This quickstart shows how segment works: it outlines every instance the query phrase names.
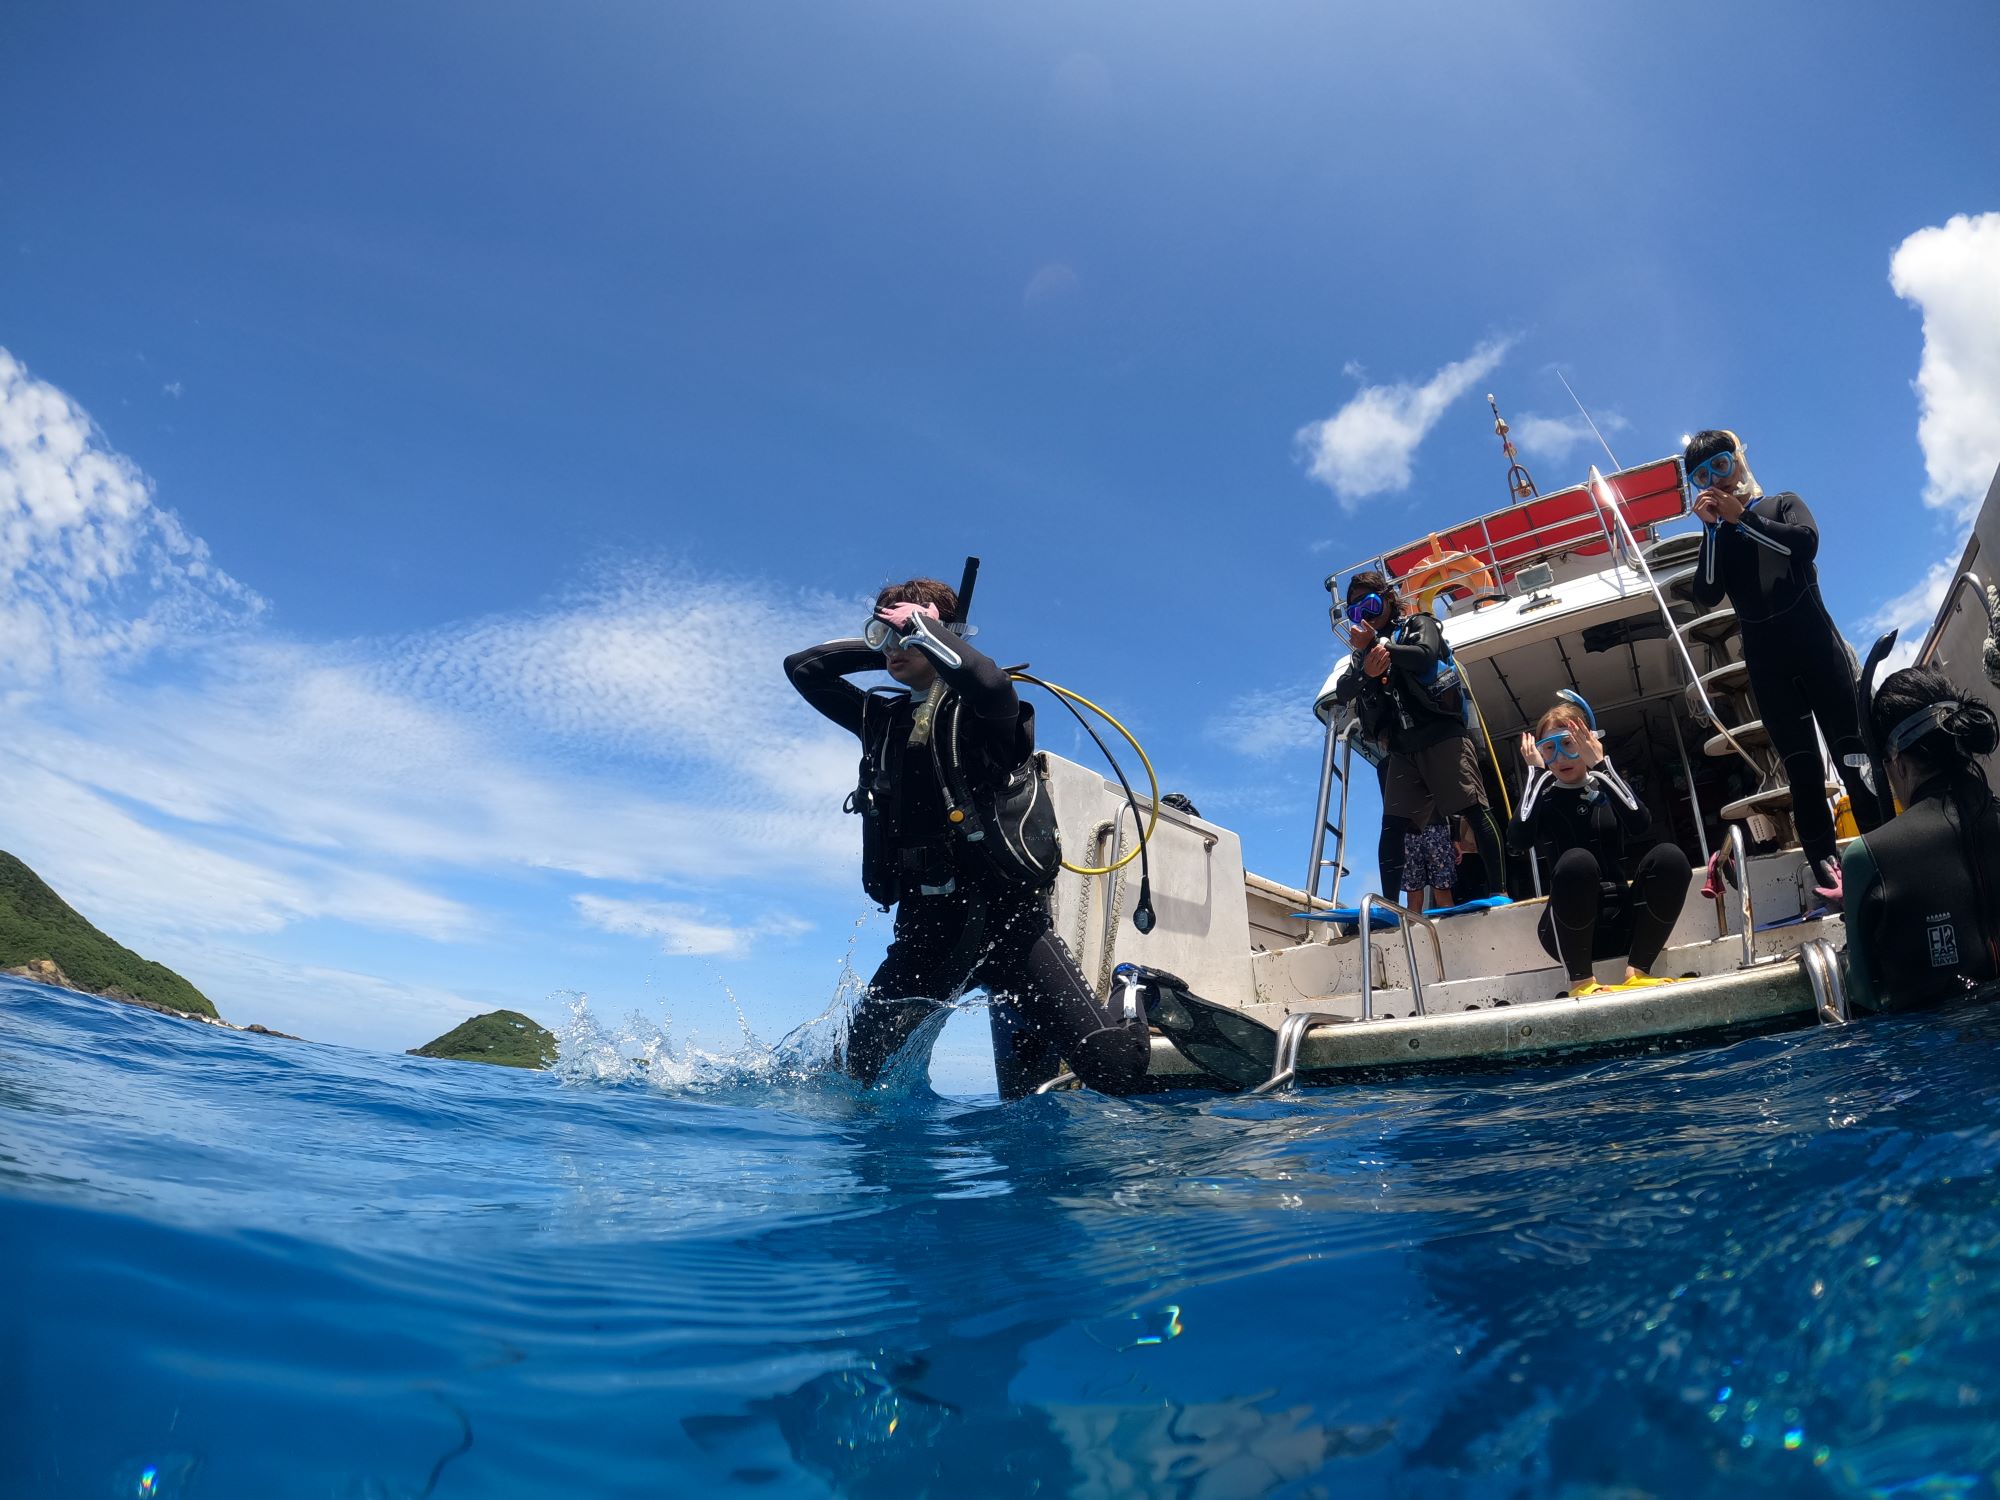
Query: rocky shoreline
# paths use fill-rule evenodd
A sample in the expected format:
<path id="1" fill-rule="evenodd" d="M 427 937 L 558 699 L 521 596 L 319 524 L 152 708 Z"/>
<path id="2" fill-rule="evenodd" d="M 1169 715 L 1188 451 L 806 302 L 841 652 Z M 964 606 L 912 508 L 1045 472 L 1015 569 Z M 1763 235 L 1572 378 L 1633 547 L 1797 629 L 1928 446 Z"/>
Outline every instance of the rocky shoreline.
<path id="1" fill-rule="evenodd" d="M 115 988 L 101 991 L 90 990 L 72 981 L 52 959 L 42 958 L 4 969 L 0 972 L 76 993 L 110 999 L 165 1015 L 230 1030 L 294 1040 L 305 1039 L 255 1023 L 240 1025 L 221 1018 L 172 1007 L 125 993 Z"/>

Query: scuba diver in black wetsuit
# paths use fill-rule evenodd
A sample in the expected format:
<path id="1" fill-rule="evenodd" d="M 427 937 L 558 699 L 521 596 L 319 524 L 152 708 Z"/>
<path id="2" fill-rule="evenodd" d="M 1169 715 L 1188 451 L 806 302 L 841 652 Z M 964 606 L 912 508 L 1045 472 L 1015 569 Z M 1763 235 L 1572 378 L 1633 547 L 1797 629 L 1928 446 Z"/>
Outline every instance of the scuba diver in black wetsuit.
<path id="1" fill-rule="evenodd" d="M 1383 573 L 1369 571 L 1356 574 L 1348 583 L 1346 615 L 1354 650 L 1350 668 L 1335 686 L 1335 702 L 1354 702 L 1365 733 L 1381 733 L 1389 751 L 1382 782 L 1384 817 L 1380 855 L 1385 895 L 1401 890 L 1404 836 L 1428 826 L 1434 814 L 1448 820 L 1463 815 L 1469 824 L 1485 870 L 1503 873 L 1500 829 L 1491 812 L 1471 739 L 1470 704 L 1439 621 L 1426 610 L 1406 615 Z M 1495 893 L 1504 893 L 1504 878 L 1494 878 Z M 1398 884 L 1390 884 L 1391 858 Z"/>
<path id="2" fill-rule="evenodd" d="M 862 740 L 861 780 L 847 806 L 863 816 L 863 885 L 873 901 L 896 910 L 893 940 L 851 1024 L 844 1057 L 848 1073 L 871 1084 L 898 1049 L 947 1001 L 971 986 L 988 990 L 1000 1094 L 1017 1098 L 1058 1074 L 1060 1058 L 1087 1086 L 1112 1094 L 1133 1092 L 1145 1079 L 1151 1048 L 1145 1020 L 1118 1018 L 1101 1006 L 1051 925 L 1045 898 L 1061 858 L 1053 814 L 1035 757 L 1033 707 L 1022 703 L 1008 675 L 956 633 L 959 595 L 938 580 L 920 579 L 882 589 L 864 638 L 831 642 L 789 656 L 784 665 L 791 683 L 812 706 Z M 862 691 L 844 676 L 883 668 L 909 692 Z"/>
<path id="3" fill-rule="evenodd" d="M 1532 735 L 1523 733 L 1520 748 L 1530 776 L 1508 838 L 1511 850 L 1521 855 L 1538 846 L 1552 860 L 1549 901 L 1538 930 L 1544 949 L 1563 962 L 1570 982 L 1569 997 L 1578 999 L 1612 988 L 1633 988 L 1673 981 L 1651 973 L 1688 895 L 1691 864 L 1685 853 L 1670 841 L 1657 844 L 1641 858 L 1629 887 L 1622 874 L 1625 841 L 1643 835 L 1651 825 L 1649 812 L 1611 764 L 1584 711 L 1566 702 L 1542 715 Z M 1627 956 L 1626 979 L 1618 986 L 1599 985 L 1592 976 L 1593 961 Z"/>
<path id="4" fill-rule="evenodd" d="M 1847 896 L 1846 924 L 1849 995 L 1858 1008 L 1907 1008 L 1963 995 L 1976 984 L 2000 978 L 2000 808 L 1978 759 L 2000 747 L 2000 723 L 1985 702 L 1958 692 L 1940 672 L 1909 667 L 1892 674 L 1874 694 L 1866 722 L 1879 773 L 1906 810 L 1849 845 L 1843 859 Z"/>
<path id="5" fill-rule="evenodd" d="M 1824 765 L 1814 731 L 1815 718 L 1849 794 L 1857 826 L 1864 834 L 1882 821 L 1882 805 L 1849 757 L 1863 752 L 1850 656 L 1821 599 L 1814 560 L 1820 538 L 1811 513 L 1795 493 L 1766 496 L 1745 463 L 1742 444 L 1733 432 L 1707 429 L 1691 438 L 1683 457 L 1690 485 L 1697 491 L 1694 511 L 1707 524 L 1693 582 L 1693 597 L 1703 608 L 1714 608 L 1726 594 L 1740 624 L 1745 662 L 1760 716 L 1780 757 L 1792 791 L 1793 817 L 1818 895 L 1835 906 L 1842 900 L 1842 882 L 1833 820 L 1825 795 Z"/>

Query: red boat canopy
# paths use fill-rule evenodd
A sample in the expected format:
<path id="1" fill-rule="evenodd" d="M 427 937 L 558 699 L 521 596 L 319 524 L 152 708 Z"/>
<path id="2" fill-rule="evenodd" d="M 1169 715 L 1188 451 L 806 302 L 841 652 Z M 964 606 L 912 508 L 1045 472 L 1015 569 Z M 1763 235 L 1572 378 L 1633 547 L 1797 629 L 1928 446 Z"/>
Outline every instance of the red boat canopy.
<path id="1" fill-rule="evenodd" d="M 1592 556 L 1610 551 L 1606 528 L 1590 486 L 1585 484 L 1529 500 L 1435 536 L 1439 553 L 1461 553 L 1490 567 L 1502 585 L 1524 564 L 1565 555 Z M 1679 460 L 1670 458 L 1606 476 L 1605 483 L 1618 499 L 1620 509 L 1641 545 L 1651 537 L 1650 528 L 1688 513 Z M 1385 556 L 1389 577 L 1398 583 L 1436 560 L 1430 537 Z M 1454 597 L 1468 596 L 1470 589 L 1460 586 L 1444 591 Z"/>

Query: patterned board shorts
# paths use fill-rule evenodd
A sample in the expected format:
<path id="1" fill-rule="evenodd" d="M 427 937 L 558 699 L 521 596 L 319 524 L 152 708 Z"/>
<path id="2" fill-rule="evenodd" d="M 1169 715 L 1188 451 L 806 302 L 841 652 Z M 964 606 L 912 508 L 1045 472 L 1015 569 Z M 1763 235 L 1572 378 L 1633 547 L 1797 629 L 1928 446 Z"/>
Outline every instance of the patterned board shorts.
<path id="1" fill-rule="evenodd" d="M 1405 890 L 1448 889 L 1456 884 L 1456 853 L 1450 825 L 1440 820 L 1420 831 L 1406 834 L 1404 839 L 1405 863 L 1403 880 Z"/>

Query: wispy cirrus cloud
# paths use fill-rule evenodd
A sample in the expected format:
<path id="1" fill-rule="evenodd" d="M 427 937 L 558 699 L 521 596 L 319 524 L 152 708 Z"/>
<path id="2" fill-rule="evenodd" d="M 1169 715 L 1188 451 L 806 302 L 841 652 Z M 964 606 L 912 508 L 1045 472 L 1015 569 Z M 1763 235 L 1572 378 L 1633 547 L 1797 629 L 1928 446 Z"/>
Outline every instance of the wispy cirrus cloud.
<path id="1" fill-rule="evenodd" d="M 1510 423 L 1513 438 L 1524 457 L 1555 463 L 1566 461 L 1578 448 L 1597 444 L 1597 435 L 1583 416 L 1550 417 L 1532 413 L 1525 413 Z M 1600 431 L 1608 436 L 1630 429 L 1630 422 L 1615 410 L 1594 414 Z"/>
<path id="2" fill-rule="evenodd" d="M 1424 383 L 1365 384 L 1333 416 L 1304 425 L 1295 435 L 1295 450 L 1311 477 L 1331 489 L 1345 510 L 1352 511 L 1360 500 L 1372 495 L 1406 490 L 1410 486 L 1415 452 L 1449 407 L 1499 366 L 1514 342 L 1511 337 L 1482 342 L 1467 358 L 1445 365 Z"/>
<path id="3" fill-rule="evenodd" d="M 692 903 L 630 899 L 584 893 L 573 897 L 576 909 L 585 921 L 603 931 L 658 939 L 663 952 L 699 956 L 735 956 L 747 951 L 753 939 L 762 936 L 797 937 L 811 930 L 811 925 L 789 915 L 769 914 L 745 922 Z"/>
<path id="4" fill-rule="evenodd" d="M 263 600 L 214 564 L 204 543 L 188 534 L 175 513 L 155 505 L 151 484 L 134 464 L 111 449 L 87 413 L 58 388 L 33 376 L 10 352 L 0 348 L 0 682 L 11 688 L 44 682 L 64 672 L 131 660 L 169 641 L 207 635 L 248 624 L 264 612 Z"/>
<path id="5" fill-rule="evenodd" d="M 1221 712 L 1209 719 L 1205 727 L 1205 737 L 1242 755 L 1258 759 L 1316 752 L 1323 745 L 1324 729 L 1311 710 L 1316 683 L 1293 688 L 1260 689 L 1239 695 Z"/>
<path id="6" fill-rule="evenodd" d="M 843 890 L 850 883 L 854 830 L 837 809 L 852 772 L 853 743 L 798 702 L 774 664 L 784 649 L 845 631 L 861 604 L 676 568 L 620 566 L 541 608 L 402 637 L 314 643 L 272 630 L 263 601 L 221 569 L 75 402 L 0 351 L 0 675 L 11 709 L 0 721 L 0 838 L 106 928 L 170 952 L 218 953 L 231 934 L 247 939 L 315 920 L 460 945 L 492 938 L 494 919 L 462 891 L 511 877 L 546 923 L 657 938 L 680 950 L 742 956 L 758 940 L 796 935 L 800 921 L 716 916 L 775 879 Z M 351 973 L 340 991 L 426 1008 L 429 1024 L 449 992 Z M 664 886 L 673 898 L 575 900 L 597 882 Z"/>

